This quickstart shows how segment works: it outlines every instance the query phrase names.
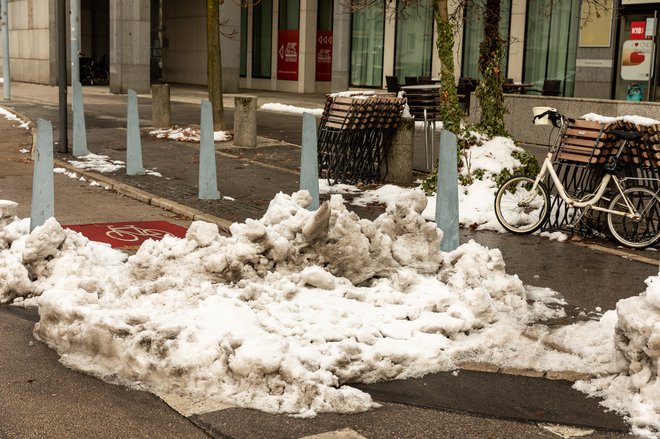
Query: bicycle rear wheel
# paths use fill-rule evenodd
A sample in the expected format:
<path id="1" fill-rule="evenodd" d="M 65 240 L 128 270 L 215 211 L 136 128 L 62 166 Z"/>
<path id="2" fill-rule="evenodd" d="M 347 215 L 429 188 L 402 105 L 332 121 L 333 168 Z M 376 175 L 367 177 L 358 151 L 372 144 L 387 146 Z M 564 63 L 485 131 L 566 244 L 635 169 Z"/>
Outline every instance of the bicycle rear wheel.
<path id="1" fill-rule="evenodd" d="M 624 190 L 625 195 L 642 217 L 638 220 L 633 219 L 622 215 L 608 213 L 607 220 L 609 229 L 614 238 L 622 244 L 632 248 L 642 248 L 650 246 L 660 239 L 660 199 L 653 190 L 643 187 L 635 187 Z M 627 212 L 628 209 L 621 193 L 619 193 L 612 200 L 609 207 L 610 210 Z"/>
<path id="2" fill-rule="evenodd" d="M 513 234 L 529 234 L 539 229 L 548 218 L 550 202 L 548 192 L 544 184 L 540 182 L 533 192 L 532 189 L 535 179 L 530 177 L 522 176 L 515 176 L 505 181 L 499 189 L 495 199 L 495 211 L 497 219 L 504 228 Z"/>

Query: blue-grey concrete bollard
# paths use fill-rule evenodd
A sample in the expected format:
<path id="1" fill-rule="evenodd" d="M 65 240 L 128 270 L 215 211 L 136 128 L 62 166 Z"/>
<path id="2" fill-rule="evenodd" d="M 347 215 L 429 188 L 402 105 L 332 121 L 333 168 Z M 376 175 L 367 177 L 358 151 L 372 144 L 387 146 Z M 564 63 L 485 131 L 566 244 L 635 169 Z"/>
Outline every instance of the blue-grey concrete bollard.
<path id="1" fill-rule="evenodd" d="M 37 122 L 37 136 L 36 153 L 33 172 L 33 182 L 31 206 L 31 210 L 30 231 L 44 224 L 46 220 L 54 216 L 54 180 L 53 139 L 52 124 L 48 121 L 39 118 Z"/>
<path id="2" fill-rule="evenodd" d="M 200 144 L 199 169 L 199 188 L 198 195 L 199 199 L 219 199 L 221 195 L 217 188 L 216 161 L 213 124 L 212 105 L 208 100 L 202 100 L 201 105 Z"/>
<path id="3" fill-rule="evenodd" d="M 440 147 L 438 165 L 435 220 L 437 225 L 443 232 L 443 238 L 441 242 L 441 251 L 448 252 L 455 250 L 459 244 L 459 214 L 458 191 L 457 160 L 457 142 L 455 134 L 446 130 L 442 130 L 440 138 Z"/>
<path id="4" fill-rule="evenodd" d="M 127 134 L 127 144 L 126 171 L 127 175 L 145 174 L 142 161 L 141 146 L 137 95 L 134 90 L 129 89 L 128 94 Z"/>
<path id="5" fill-rule="evenodd" d="M 308 208 L 310 210 L 317 210 L 320 204 L 319 197 L 318 165 L 317 152 L 317 134 L 316 119 L 312 114 L 303 112 L 301 161 L 300 182 L 300 189 L 308 191 L 312 197 L 312 201 Z"/>
<path id="6" fill-rule="evenodd" d="M 76 80 L 73 84 L 73 155 L 76 157 L 87 155 L 90 153 L 88 149 L 87 144 L 85 120 L 83 100 L 83 95 L 81 83 Z"/>

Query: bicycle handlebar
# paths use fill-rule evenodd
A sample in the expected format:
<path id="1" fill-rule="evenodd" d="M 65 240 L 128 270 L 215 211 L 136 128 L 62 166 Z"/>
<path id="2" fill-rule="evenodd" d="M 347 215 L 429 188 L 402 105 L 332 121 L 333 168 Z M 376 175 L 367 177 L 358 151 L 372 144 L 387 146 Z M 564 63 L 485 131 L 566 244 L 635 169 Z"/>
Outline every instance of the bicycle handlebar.
<path id="1" fill-rule="evenodd" d="M 547 116 L 552 123 L 554 127 L 558 128 L 564 124 L 564 121 L 568 121 L 570 123 L 574 123 L 575 119 L 570 118 L 563 115 L 555 110 L 548 110 L 533 117 L 533 124 L 536 120 Z"/>

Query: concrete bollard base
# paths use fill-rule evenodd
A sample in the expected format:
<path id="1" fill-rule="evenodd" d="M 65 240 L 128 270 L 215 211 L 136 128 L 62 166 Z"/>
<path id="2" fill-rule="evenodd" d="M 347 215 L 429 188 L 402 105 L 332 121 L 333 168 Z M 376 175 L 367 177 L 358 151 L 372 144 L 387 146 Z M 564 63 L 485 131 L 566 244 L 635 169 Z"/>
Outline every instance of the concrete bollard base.
<path id="1" fill-rule="evenodd" d="M 171 124 L 170 97 L 170 89 L 169 84 L 154 84 L 151 86 L 152 100 L 152 125 L 157 128 L 169 128 Z"/>
<path id="2" fill-rule="evenodd" d="M 411 185 L 413 176 L 413 155 L 414 133 L 414 118 L 402 117 L 398 128 L 392 140 L 392 144 L 387 152 L 386 158 L 387 162 L 387 173 L 384 177 L 384 182 L 404 186 Z M 385 173 L 385 167 L 383 167 L 381 172 Z"/>
<path id="3" fill-rule="evenodd" d="M 255 147 L 257 144 L 257 96 L 238 96 L 235 97 L 234 120 L 234 143 L 236 146 Z"/>

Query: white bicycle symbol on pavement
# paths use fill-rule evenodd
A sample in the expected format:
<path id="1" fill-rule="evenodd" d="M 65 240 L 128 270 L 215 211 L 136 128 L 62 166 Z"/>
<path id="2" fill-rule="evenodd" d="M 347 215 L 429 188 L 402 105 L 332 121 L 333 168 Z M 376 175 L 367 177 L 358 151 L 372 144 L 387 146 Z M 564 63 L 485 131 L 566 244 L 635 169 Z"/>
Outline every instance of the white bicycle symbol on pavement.
<path id="1" fill-rule="evenodd" d="M 134 225 L 127 225 L 125 226 L 108 226 L 109 231 L 106 232 L 106 236 L 115 240 L 130 242 L 135 242 L 141 239 L 147 239 L 149 238 L 159 240 L 166 236 L 175 236 L 170 233 L 162 230 L 157 229 L 141 228 Z"/>

